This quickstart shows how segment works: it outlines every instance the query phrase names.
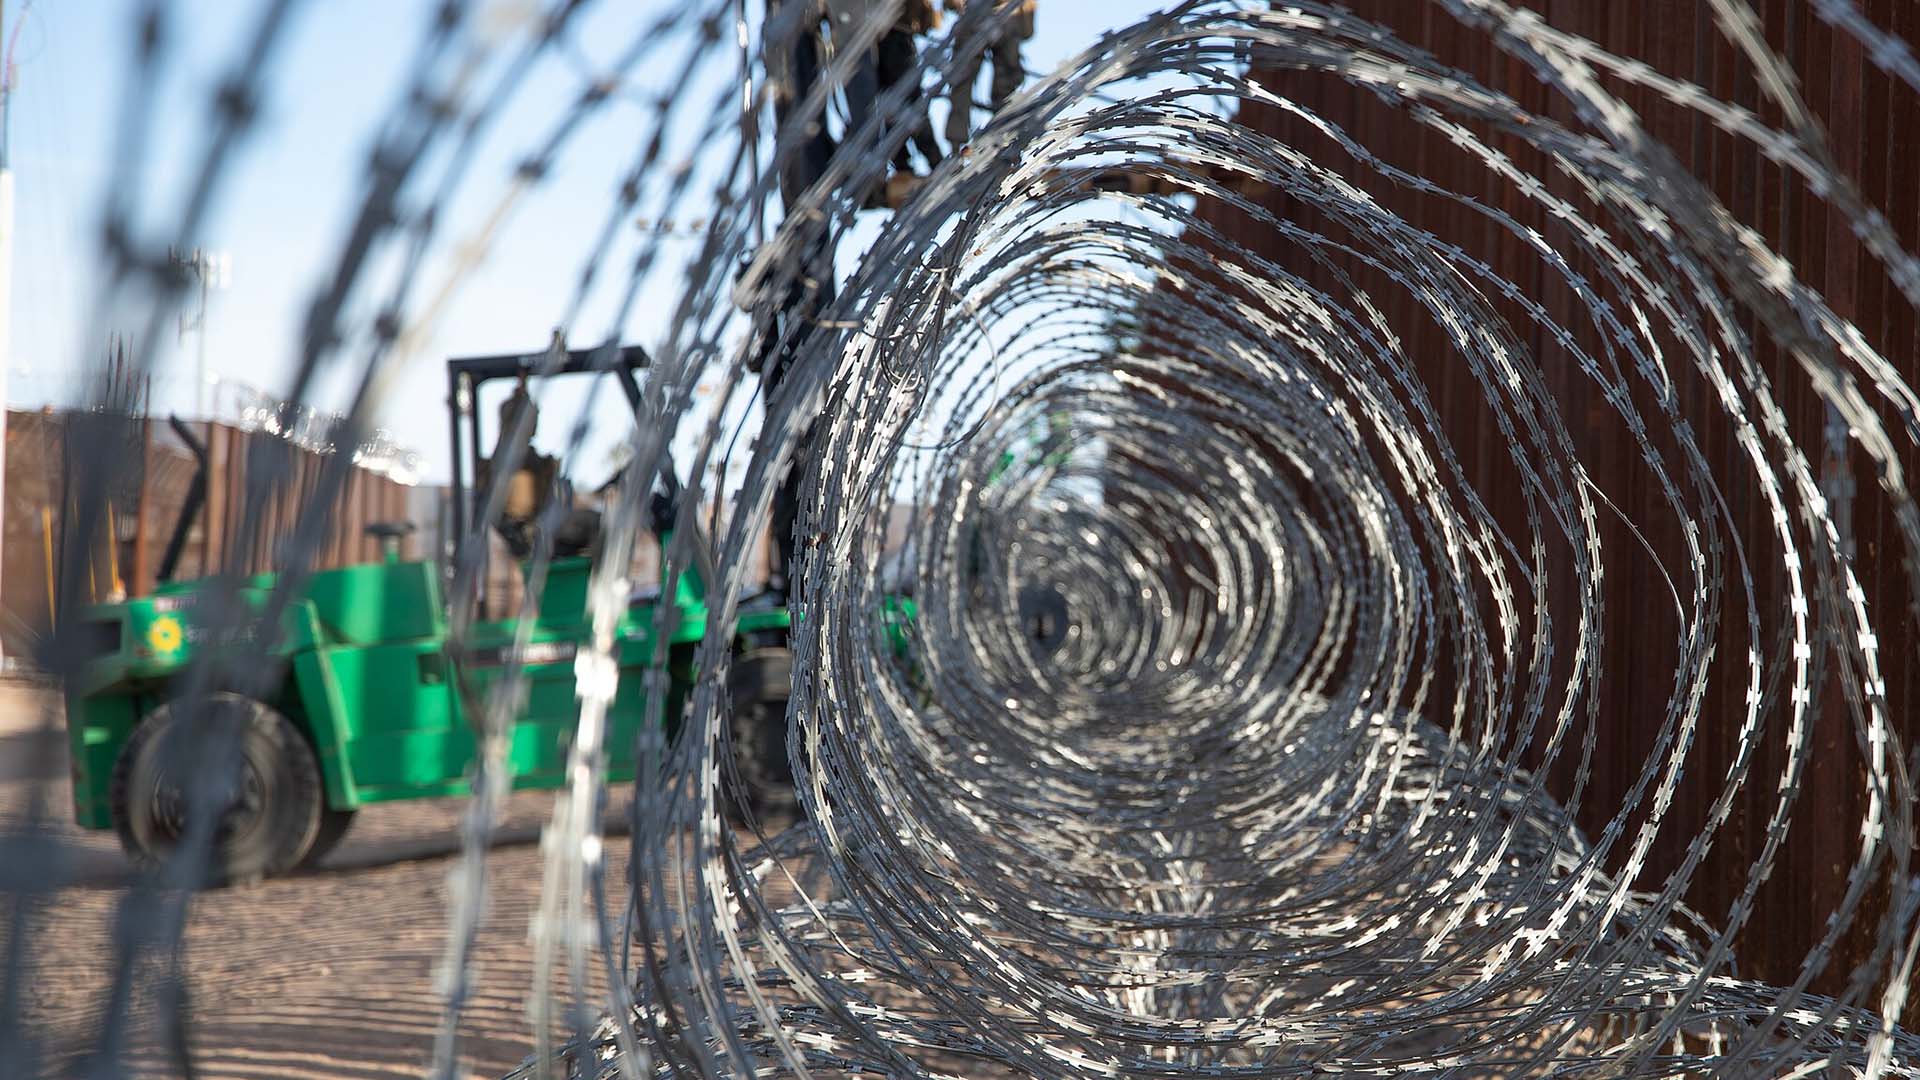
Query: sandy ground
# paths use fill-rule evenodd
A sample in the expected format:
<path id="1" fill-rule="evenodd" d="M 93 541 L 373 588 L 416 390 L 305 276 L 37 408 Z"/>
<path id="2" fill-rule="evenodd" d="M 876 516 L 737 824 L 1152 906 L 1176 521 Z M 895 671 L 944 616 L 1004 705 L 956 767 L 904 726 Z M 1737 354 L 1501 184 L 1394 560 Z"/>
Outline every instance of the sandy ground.
<path id="1" fill-rule="evenodd" d="M 313 873 L 200 895 L 192 903 L 186 946 L 194 1068 L 202 1077 L 301 1078 L 420 1076 L 430 1057 L 442 1006 L 434 975 L 446 940 L 446 887 L 463 800 L 435 800 L 364 809 L 343 844 Z M 0 824 L 19 824 L 36 789 L 49 801 L 52 829 L 69 855 L 63 887 L 40 896 L 26 923 L 25 1023 L 51 1074 L 96 1051 L 112 979 L 114 922 L 131 875 L 112 835 L 72 826 L 65 760 L 59 741 L 35 730 L 58 698 L 32 685 L 0 682 Z M 539 827 L 550 815 L 551 794 L 528 792 L 511 798 L 499 845 L 490 856 L 491 905 L 480 935 L 474 994 L 460 1024 L 464 1076 L 496 1077 L 519 1064 L 533 1049 L 527 1006 L 533 981 L 529 929 L 540 886 Z M 146 994 L 138 996 L 124 1054 L 132 1075 L 174 1075 Z M 5 955 L 12 899 L 0 894 L 0 955 Z M 610 873 L 625 874 L 625 843 L 613 843 Z M 0 1072 L 13 1077 L 22 1063 L 7 1062 Z"/>

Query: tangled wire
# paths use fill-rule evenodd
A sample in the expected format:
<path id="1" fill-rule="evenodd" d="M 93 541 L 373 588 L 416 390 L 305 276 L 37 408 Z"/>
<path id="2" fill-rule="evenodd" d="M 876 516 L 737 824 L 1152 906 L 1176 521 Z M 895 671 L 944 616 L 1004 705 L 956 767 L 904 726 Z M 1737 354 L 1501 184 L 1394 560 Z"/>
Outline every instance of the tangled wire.
<path id="1" fill-rule="evenodd" d="M 1685 1075 L 1920 1075 L 1920 1041 L 1897 1027 L 1914 962 L 1911 768 L 1888 724 L 1879 645 L 1816 472 L 1792 439 L 1743 321 L 1751 312 L 1823 390 L 1896 499 L 1909 552 L 1917 535 L 1891 431 L 1920 431 L 1908 386 L 1620 107 L 1601 74 L 1655 90 L 1823 187 L 1914 302 L 1913 258 L 1831 167 L 1812 127 L 1781 129 L 1503 5 L 1460 1 L 1444 13 L 1486 33 L 1575 108 L 1561 123 L 1335 7 L 1193 4 L 1111 36 L 1029 89 L 888 223 L 803 349 L 800 418 L 823 410 L 807 473 L 791 749 L 806 821 L 757 847 L 719 822 L 723 742 L 689 744 L 700 797 L 647 803 L 636 829 L 637 1007 L 628 1050 L 598 1067 L 742 1076 L 752 1068 L 893 1075 Z M 1574 799 L 1586 784 L 1602 678 L 1608 504 L 1530 348 L 1537 331 L 1565 346 L 1593 395 L 1624 417 L 1688 542 L 1668 581 L 1679 620 L 1667 713 L 1636 782 L 1593 839 L 1548 792 L 1544 772 L 1572 763 Z M 1839 1001 L 1729 978 L 1728 947 L 1789 823 L 1808 738 L 1806 711 L 1828 650 L 1870 760 L 1871 812 L 1816 968 L 1875 881 L 1892 891 L 1869 961 Z M 1454 377 L 1484 397 L 1523 485 L 1525 532 L 1494 516 L 1436 419 L 1435 397 L 1369 289 L 1405 289 L 1445 332 Z M 1495 205 L 1448 191 L 1284 95 L 1288 72 L 1349 80 L 1459 147 L 1517 198 Z M 1763 738 L 1789 749 L 1773 824 L 1733 910 L 1702 921 L 1681 900 L 1744 784 Z M 1388 209 L 1357 173 L 1473 209 L 1564 282 L 1571 305 L 1550 310 L 1481 257 Z M 1664 881 L 1642 872 L 1702 723 L 1740 723 L 1744 737 L 1707 825 Z M 1769 536 L 1729 535 L 1719 476 L 1682 418 L 1675 382 L 1707 385 L 1777 526 Z M 909 518 L 919 631 L 904 663 L 877 627 L 888 522 Z M 1726 621 L 1743 630 L 1750 690 L 1742 715 L 1702 716 L 1707 662 Z M 1255 106 L 1290 112 L 1344 149 L 1343 170 L 1242 122 Z M 1824 12 L 1911 83 L 1911 57 L 1839 3 Z M 1721 26 L 1768 74 L 1781 66 L 1729 4 Z M 1331 293 L 1300 270 L 1339 265 L 1370 274 Z M 1519 222 L 1515 201 L 1566 224 L 1557 244 Z M 1764 609 L 1752 577 L 1785 569 L 1784 607 Z M 1569 184 L 1514 166 L 1516 139 Z M 715 733 L 722 703 L 708 692 L 693 709 Z M 1219 227 L 1221 205 L 1245 212 L 1240 230 Z M 1642 412 L 1631 383 L 1665 390 Z"/>
<path id="2" fill-rule="evenodd" d="M 763 245 L 751 242 L 780 178 L 851 69 L 837 60 L 768 124 L 778 85 L 733 86 L 699 129 L 715 170 L 667 169 L 645 139 L 560 324 L 572 332 L 619 224 L 716 176 L 716 208 L 637 416 L 632 460 L 660 469 L 671 439 L 696 429 L 693 386 L 716 368 L 723 403 L 755 394 L 746 361 L 771 338 L 792 357 L 715 550 L 720 598 L 679 740 L 649 739 L 635 799 L 631 896 L 608 900 L 597 820 L 613 636 L 650 470 L 628 469 L 592 593 L 597 633 L 579 662 L 582 720 L 549 840 L 539 955 L 616 971 L 611 1001 L 575 1003 L 583 1035 L 560 1051 L 578 1075 L 1305 1076 L 1309 1075 L 1920 1076 L 1920 1039 L 1900 1027 L 1920 945 L 1913 847 L 1914 749 L 1902 743 L 1884 671 L 1914 644 L 1878 640 L 1835 489 L 1782 410 L 1780 374 L 1812 388 L 1890 506 L 1914 602 L 1920 519 L 1902 470 L 1920 436 L 1920 405 L 1905 377 L 1622 103 L 1627 92 L 1679 109 L 1815 190 L 1888 275 L 1890 304 L 1920 305 L 1920 261 L 1832 156 L 1786 65 L 1739 0 L 1705 0 L 1717 34 L 1751 66 L 1768 102 L 1765 117 L 1498 0 L 1433 0 L 1428 15 L 1482 36 L 1553 99 L 1541 110 L 1339 7 L 1198 0 L 1109 35 L 1025 88 L 906 198 L 836 283 L 816 272 L 911 132 L 917 97 L 887 94 Z M 802 470 L 789 745 L 802 811 L 796 822 L 727 826 L 732 771 L 725 688 L 734 607 L 787 468 Z M 1653 522 L 1625 520 L 1568 420 L 1565 386 L 1618 419 L 1673 539 L 1657 585 L 1678 629 L 1651 670 L 1666 703 L 1618 801 L 1590 785 L 1611 655 L 1608 571 L 1655 548 Z M 1795 819 L 1817 719 L 1862 747 L 1864 804 L 1841 898 L 1790 984 L 1736 978 L 1732 950 Z M 465 100 L 460 18 L 445 16 L 370 173 L 366 234 L 425 251 L 438 205 L 464 178 L 464 144 L 511 94 L 516 67 Z M 1342 81 L 1458 153 L 1501 198 L 1455 189 L 1302 102 L 1294 86 Z M 1771 791 L 1770 815 L 1724 910 L 1695 913 L 1685 902 L 1742 792 Z M 622 71 L 683 45 L 686 71 L 734 63 L 730 4 L 676 14 L 637 35 Z M 504 742 L 484 754 L 447 961 L 460 972 L 484 892 L 484 853 Z M 1920 92 L 1914 54 L 1846 0 L 1821 0 L 1819 15 L 1897 83 Z M 1494 493 L 1440 420 L 1443 395 L 1483 400 L 1512 489 Z M 989 44 L 1006 11 L 975 3 L 920 58 L 929 92 Z M 364 419 L 410 322 L 425 304 L 397 289 L 366 345 Z M 1650 867 L 1682 780 L 1707 786 L 1705 821 L 1672 866 Z M 1389 311 L 1388 294 L 1409 297 L 1445 346 L 1445 387 Z M 300 388 L 339 343 L 345 284 L 316 311 Z M 731 410 L 707 411 L 690 483 L 731 451 Z M 508 189 L 535 184 L 604 81 L 557 124 Z M 1414 198 L 1480 221 L 1480 249 L 1403 211 Z M 1850 933 L 1867 942 L 1836 996 L 1809 993 Z M 763 59 L 809 29 L 787 3 L 758 28 Z M 751 317 L 812 289 L 818 314 L 796 330 Z M 610 346 L 659 252 L 652 238 L 635 254 Z M 904 650 L 877 614 L 903 589 L 916 608 Z M 661 99 L 653 131 L 699 122 L 690 93 Z M 581 4 L 558 3 L 526 48 L 552 48 Z M 1282 117 L 1338 154 L 1308 152 L 1250 118 Z M 1737 731 L 1732 757 L 1701 776 L 1706 731 Z M 1730 709 L 1708 710 L 1717 661 L 1739 668 Z M 1736 486 L 1772 527 L 1738 531 L 1726 504 Z M 1692 409 L 1706 409 L 1737 453 L 1709 455 Z M 455 980 L 437 1069 L 452 1070 L 461 984 Z M 501 736 L 511 705 L 502 695 L 485 722 Z M 395 213 L 410 183 L 432 196 Z M 1554 376 L 1534 342 L 1566 357 Z M 1765 369 L 1763 343 L 1793 363 Z"/>

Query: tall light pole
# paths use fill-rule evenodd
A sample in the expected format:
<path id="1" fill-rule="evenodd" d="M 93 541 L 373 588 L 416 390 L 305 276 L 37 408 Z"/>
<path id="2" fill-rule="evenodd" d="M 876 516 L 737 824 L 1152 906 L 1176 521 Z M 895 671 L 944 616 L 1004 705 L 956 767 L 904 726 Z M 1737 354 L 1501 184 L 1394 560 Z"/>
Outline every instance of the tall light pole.
<path id="1" fill-rule="evenodd" d="M 197 331 L 196 393 L 195 400 L 197 413 L 204 420 L 213 420 L 209 404 L 210 398 L 207 356 L 207 323 L 210 291 L 227 289 L 231 278 L 231 255 L 224 251 L 212 251 L 196 248 L 187 256 L 174 255 L 175 262 L 195 277 L 198 285 L 198 303 L 196 313 L 191 320 L 182 314 L 179 323 L 179 336 L 184 337 L 189 330 Z"/>
<path id="2" fill-rule="evenodd" d="M 6 29 L 4 0 L 0 0 L 0 41 L 4 41 L 4 49 L 0 49 L 0 536 L 4 535 L 6 511 L 5 491 L 7 375 L 10 364 L 10 290 L 14 226 L 13 203 L 13 182 L 8 149 L 10 107 L 14 80 L 13 47 L 18 35 L 18 26 L 9 34 Z"/>

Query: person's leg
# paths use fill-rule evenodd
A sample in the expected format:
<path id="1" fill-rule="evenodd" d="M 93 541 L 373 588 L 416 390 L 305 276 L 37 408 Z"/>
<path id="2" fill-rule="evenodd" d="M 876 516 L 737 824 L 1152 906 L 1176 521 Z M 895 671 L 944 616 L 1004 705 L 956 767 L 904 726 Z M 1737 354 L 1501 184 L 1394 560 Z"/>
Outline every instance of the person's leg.
<path id="1" fill-rule="evenodd" d="M 875 99 L 885 85 L 878 76 L 873 51 L 869 50 L 866 56 L 855 67 L 843 89 L 848 108 L 848 124 L 844 139 L 858 146 L 869 145 L 860 134 L 875 115 Z M 870 209 L 884 206 L 884 195 L 887 176 L 884 168 L 873 179 L 860 204 Z M 884 138 L 886 128 L 883 123 L 874 138 Z"/>
<path id="2" fill-rule="evenodd" d="M 833 260 L 834 238 L 826 225 L 814 225 L 815 232 L 782 295 L 781 308 L 773 324 L 774 343 L 762 374 L 764 400 L 769 407 L 778 400 L 786 374 L 823 312 L 832 301 L 836 285 Z M 783 83 L 775 99 L 777 119 L 784 124 L 822 75 L 822 45 L 817 22 L 810 22 L 799 35 L 776 77 Z M 823 118 L 798 152 L 783 162 L 780 179 L 783 207 L 790 217 L 801 208 L 803 195 L 826 171 L 837 148 Z M 794 552 L 793 530 L 797 516 L 799 484 L 809 440 L 803 438 L 801 447 L 775 492 L 773 511 L 774 542 L 778 553 L 777 582 L 769 582 L 785 595 Z"/>
<path id="3" fill-rule="evenodd" d="M 980 53 L 965 58 L 954 72 L 949 95 L 950 110 L 945 123 L 945 132 L 949 149 L 955 153 L 970 140 L 972 97 L 982 61 Z"/>
<path id="4" fill-rule="evenodd" d="M 803 24 L 785 55 L 770 58 L 770 76 L 778 84 L 775 99 L 776 122 L 787 124 L 821 75 L 823 42 L 817 22 Z M 817 116 L 815 130 L 805 138 L 798 150 L 780 163 L 780 184 L 784 205 L 791 210 L 795 201 L 826 171 L 837 148 L 836 142 L 828 132 L 824 116 Z M 786 0 L 777 0 L 770 8 L 770 16 Z"/>
<path id="5" fill-rule="evenodd" d="M 896 27 L 882 37 L 878 43 L 877 68 L 880 85 L 883 92 L 909 80 L 913 83 L 904 99 L 902 117 L 913 130 L 909 141 L 919 151 L 929 170 L 937 166 L 944 156 L 933 134 L 918 83 L 917 59 L 918 54 L 913 35 Z M 896 153 L 894 160 L 895 170 L 905 173 L 912 170 L 907 148 L 904 144 Z"/>
<path id="6" fill-rule="evenodd" d="M 796 271 L 812 279 L 812 283 L 795 282 L 800 287 L 788 290 L 788 305 L 780 320 L 782 337 L 776 353 L 763 376 L 763 391 L 768 407 L 778 401 L 793 363 L 813 333 L 823 312 L 830 306 L 837 290 L 832 261 L 834 246 L 830 231 L 823 228 L 814 238 Z M 796 552 L 795 530 L 798 516 L 800 482 L 812 454 L 814 426 L 810 419 L 806 424 L 791 461 L 774 494 L 771 525 L 777 563 L 769 588 L 783 597 L 787 596 Z"/>
<path id="7" fill-rule="evenodd" d="M 880 90 L 884 88 L 884 83 L 879 79 L 871 51 L 868 56 L 855 66 L 843 88 L 848 109 L 847 137 L 855 138 L 873 115 L 874 100 Z"/>
<path id="8" fill-rule="evenodd" d="M 938 167 L 944 158 L 944 153 L 932 130 L 930 116 L 922 105 L 916 112 L 916 125 L 911 139 L 930 171 Z"/>
<path id="9" fill-rule="evenodd" d="M 879 93 L 889 93 L 905 78 L 912 65 L 913 49 L 911 36 L 896 28 L 882 35 L 876 46 L 876 72 Z M 910 172 L 912 167 L 907 146 L 903 144 L 894 152 L 892 163 L 894 170 L 903 173 Z M 909 94 L 903 103 L 902 110 L 897 119 L 911 124 L 909 117 L 917 95 Z"/>
<path id="10" fill-rule="evenodd" d="M 800 503 L 800 486 L 814 440 L 814 426 L 810 425 L 802 435 L 791 463 L 774 493 L 770 527 L 772 531 L 776 563 L 768 582 L 769 590 L 785 599 L 790 596 L 791 582 L 796 569 L 798 511 Z"/>
<path id="11" fill-rule="evenodd" d="M 1024 80 L 1025 72 L 1020 52 L 1023 39 L 1009 28 L 993 44 L 991 49 L 993 68 L 989 101 L 993 110 L 997 113 L 1020 87 Z"/>

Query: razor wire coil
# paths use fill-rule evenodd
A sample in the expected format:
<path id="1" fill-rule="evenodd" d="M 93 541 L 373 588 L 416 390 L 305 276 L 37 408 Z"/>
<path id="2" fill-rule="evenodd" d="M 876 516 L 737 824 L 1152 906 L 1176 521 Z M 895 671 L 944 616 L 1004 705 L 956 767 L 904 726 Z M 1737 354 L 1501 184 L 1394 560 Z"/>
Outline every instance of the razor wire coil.
<path id="1" fill-rule="evenodd" d="M 361 383 L 345 438 L 368 429 L 391 372 L 485 255 L 491 223 L 430 283 L 441 208 L 476 177 L 471 150 L 540 56 L 558 47 L 592 80 L 500 186 L 498 216 L 540 183 L 588 116 L 618 101 L 647 119 L 598 232 L 584 239 L 559 339 L 618 343 L 639 295 L 672 263 L 682 291 L 655 352 L 591 592 L 592 633 L 578 664 L 582 717 L 547 841 L 535 1017 L 551 1018 L 549 967 L 573 973 L 567 1068 L 582 1076 L 806 1074 L 1258 1077 L 1415 1072 L 1449 1076 L 1920 1075 L 1920 1040 L 1899 1026 L 1920 940 L 1912 855 L 1915 748 L 1900 745 L 1883 670 L 1913 643 L 1880 641 L 1817 449 L 1797 443 L 1759 345 L 1782 348 L 1879 482 L 1911 564 L 1920 528 L 1901 465 L 1920 429 L 1920 403 L 1895 365 L 1684 168 L 1617 93 L 1629 85 L 1756 149 L 1825 198 L 1911 306 L 1920 301 L 1915 257 L 1837 165 L 1744 3 L 1709 0 L 1716 28 L 1758 71 L 1770 108 L 1758 113 L 1496 0 L 1432 0 L 1432 15 L 1484 35 L 1564 108 L 1544 113 L 1341 7 L 1197 0 L 1113 33 L 1021 90 L 907 197 L 838 280 L 821 282 L 817 252 L 845 234 L 919 116 L 905 86 L 882 94 L 864 129 L 835 120 L 839 153 L 756 249 L 782 176 L 890 11 L 773 114 L 779 79 L 651 99 L 621 82 L 650 63 L 672 68 L 677 89 L 741 64 L 732 4 L 701 5 L 640 26 L 611 68 L 582 61 L 568 25 L 592 4 L 554 2 L 502 61 L 460 2 L 442 6 L 368 167 L 365 205 L 304 333 L 296 403 L 323 369 L 353 364 Z M 715 549 L 714 611 L 680 739 L 646 736 L 633 808 L 630 896 L 604 880 L 601 747 L 634 533 L 675 436 L 693 435 L 687 523 L 755 385 L 746 364 L 770 336 L 789 358 Z M 731 828 L 726 677 L 749 554 L 787 467 L 802 470 L 788 746 L 804 816 L 783 828 Z M 1796 816 L 1820 691 L 1831 683 L 1865 757 L 1866 810 L 1841 901 L 1793 986 L 1736 977 L 1731 948 Z M 1608 570 L 1643 554 L 1602 543 L 1617 522 L 1657 565 L 1676 618 L 1658 732 L 1618 805 L 1592 805 L 1610 634 Z M 482 706 L 483 747 L 446 952 L 448 1003 L 432 1070 L 450 1076 L 518 677 L 513 664 Z M 1605 491 L 1532 342 L 1558 348 L 1571 383 L 1619 419 L 1681 557 L 1669 562 Z M 1348 82 L 1451 148 L 1504 197 L 1454 190 L 1307 105 L 1294 80 Z M 1741 790 L 1777 787 L 1764 839 L 1729 910 L 1695 913 L 1684 900 Z M 149 313 L 134 352 L 147 363 L 179 289 L 140 249 L 115 189 L 102 307 Z M 267 4 L 255 44 L 223 91 L 201 185 L 178 210 L 181 237 L 205 212 L 288 12 Z M 1677 866 L 1648 869 L 1708 724 L 1734 723 L 1739 744 Z M 1506 513 L 1463 460 L 1437 401 L 1453 391 L 1481 397 L 1516 482 Z M 1012 12 L 974 3 L 922 53 L 923 90 L 936 93 Z M 143 903 L 194 878 L 185 862 L 128 901 L 122 955 L 177 947 L 185 907 Z M 1822 0 L 1818 15 L 1917 92 L 1911 50 L 1844 0 Z M 1872 949 L 1837 999 L 1805 991 L 1851 926 L 1871 922 Z M 772 7 L 752 47 L 768 71 L 815 25 L 793 0 Z M 1746 691 L 1736 718 L 1702 711 L 1725 634 L 1739 640 Z M 1492 240 L 1473 246 L 1395 208 L 1382 190 L 1478 216 Z M 1446 388 L 1382 299 L 1409 296 L 1447 345 Z M 1707 402 L 1745 459 L 1736 477 L 1713 465 L 1680 401 Z M 704 183 L 715 205 L 694 238 L 629 225 L 663 220 Z M 1305 126 L 1345 156 L 1324 160 L 1245 120 L 1259 109 Z M 1771 509 L 1771 532 L 1732 528 L 1725 494 L 1734 484 Z M 917 607 L 901 649 L 877 614 L 905 581 Z M 757 318 L 795 291 L 820 301 L 799 330 Z M 472 598 L 481 556 L 458 557 L 451 595 Z M 1506 270 L 1516 257 L 1559 292 L 1551 304 Z M 669 166 L 675 125 L 697 132 L 691 165 Z M 389 292 L 368 285 L 377 251 L 399 261 Z M 137 158 L 143 122 L 131 96 L 121 146 Z M 609 1001 L 586 998 L 588 964 L 613 974 Z M 717 403 L 697 414 L 693 387 L 718 368 Z M 456 599 L 450 638 L 457 649 L 476 614 Z M 604 324 L 583 315 L 600 288 L 616 298 Z M 158 32 L 136 59 L 162 62 Z"/>

